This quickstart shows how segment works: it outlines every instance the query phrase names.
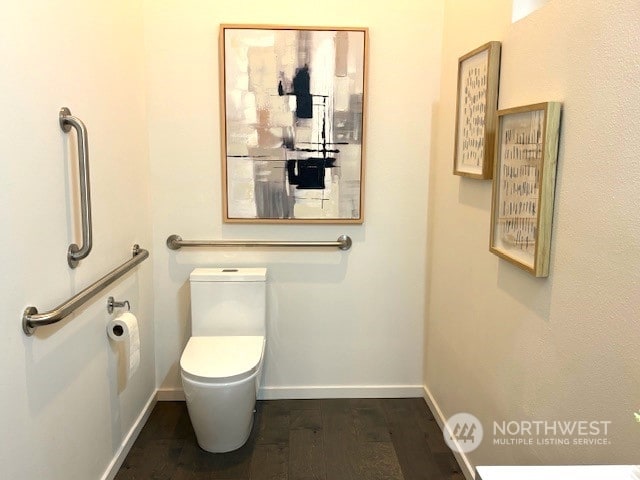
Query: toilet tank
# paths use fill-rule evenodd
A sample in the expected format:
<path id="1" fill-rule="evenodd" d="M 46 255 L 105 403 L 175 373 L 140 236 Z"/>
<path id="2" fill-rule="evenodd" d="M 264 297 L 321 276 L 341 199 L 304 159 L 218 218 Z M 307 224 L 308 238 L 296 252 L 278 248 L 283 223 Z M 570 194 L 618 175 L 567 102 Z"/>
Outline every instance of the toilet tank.
<path id="1" fill-rule="evenodd" d="M 266 329 L 266 268 L 195 268 L 190 276 L 192 336 L 264 336 Z"/>

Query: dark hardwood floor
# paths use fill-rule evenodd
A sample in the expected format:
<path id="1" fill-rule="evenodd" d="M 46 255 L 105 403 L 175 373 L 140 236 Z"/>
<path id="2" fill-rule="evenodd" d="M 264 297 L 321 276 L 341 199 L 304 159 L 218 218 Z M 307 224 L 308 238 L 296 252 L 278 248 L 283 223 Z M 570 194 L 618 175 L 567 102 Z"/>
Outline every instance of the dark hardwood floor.
<path id="1" fill-rule="evenodd" d="M 187 480 L 222 479 L 235 480 L 465 480 L 453 456 L 444 442 L 441 431 L 422 398 L 408 399 L 259 400 L 253 431 L 247 443 L 237 451 L 224 454 L 207 453 L 198 447 L 184 402 L 158 402 L 117 475 L 115 480 Z"/>

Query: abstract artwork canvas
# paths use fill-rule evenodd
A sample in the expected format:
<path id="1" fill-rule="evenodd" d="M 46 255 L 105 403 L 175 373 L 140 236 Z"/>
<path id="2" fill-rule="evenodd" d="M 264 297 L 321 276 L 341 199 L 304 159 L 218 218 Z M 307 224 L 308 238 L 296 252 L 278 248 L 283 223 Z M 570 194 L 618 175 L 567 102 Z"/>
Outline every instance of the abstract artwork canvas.
<path id="1" fill-rule="evenodd" d="M 455 133 L 454 174 L 479 179 L 490 179 L 493 172 L 494 143 L 498 97 L 498 89 L 501 46 L 500 42 L 492 41 L 460 57 L 458 63 L 458 81 L 456 123 Z"/>
<path id="2" fill-rule="evenodd" d="M 364 129 L 366 94 L 366 76 L 367 28 L 293 27 L 241 25 L 222 25 L 220 34 L 223 213 L 225 222 L 300 223 L 363 223 Z"/>
<path id="3" fill-rule="evenodd" d="M 548 277 L 558 145 L 561 104 L 557 102 L 547 102 L 499 111 L 496 144 L 497 157 L 493 179 L 492 218 L 490 249 L 493 253 L 538 277 Z"/>

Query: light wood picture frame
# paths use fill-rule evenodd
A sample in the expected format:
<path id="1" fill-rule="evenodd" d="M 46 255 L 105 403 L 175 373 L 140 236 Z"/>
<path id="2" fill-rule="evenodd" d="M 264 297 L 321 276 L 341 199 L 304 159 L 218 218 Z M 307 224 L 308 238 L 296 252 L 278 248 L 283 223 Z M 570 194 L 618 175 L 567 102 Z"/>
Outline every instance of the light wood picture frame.
<path id="1" fill-rule="evenodd" d="M 549 273 L 549 262 L 550 252 L 561 111 L 561 102 L 547 102 L 497 111 L 498 125 L 495 144 L 496 158 L 494 167 L 490 243 L 491 252 L 537 277 L 547 277 Z"/>
<path id="2" fill-rule="evenodd" d="M 499 41 L 491 41 L 460 57 L 458 63 L 457 98 L 453 174 L 476 179 L 491 179 L 493 172 L 494 145 L 498 99 L 501 45 Z"/>
<path id="3" fill-rule="evenodd" d="M 329 224 L 364 223 L 365 130 L 368 56 L 368 28 L 222 24 L 219 38 L 223 219 L 229 223 L 325 223 Z"/>

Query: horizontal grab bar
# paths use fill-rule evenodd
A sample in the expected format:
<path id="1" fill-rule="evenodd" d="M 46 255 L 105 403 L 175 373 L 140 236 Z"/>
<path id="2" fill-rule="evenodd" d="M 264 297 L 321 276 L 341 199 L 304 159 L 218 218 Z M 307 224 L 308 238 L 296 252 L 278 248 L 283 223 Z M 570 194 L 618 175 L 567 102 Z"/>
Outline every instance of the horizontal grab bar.
<path id="1" fill-rule="evenodd" d="M 237 246 L 256 247 L 333 247 L 342 250 L 349 250 L 352 245 L 352 241 L 350 237 L 346 235 L 342 235 L 335 241 L 282 241 L 260 240 L 184 240 L 178 235 L 173 234 L 167 238 L 166 244 L 169 249 L 177 250 L 183 247 L 233 247 Z"/>
<path id="2" fill-rule="evenodd" d="M 133 257 L 109 273 L 62 304 L 50 311 L 42 313 L 38 313 L 37 307 L 30 306 L 25 309 L 22 319 L 23 332 L 28 336 L 32 336 L 37 327 L 51 324 L 59 322 L 106 287 L 121 277 L 143 261 L 149 256 L 149 251 L 140 248 L 137 244 L 133 246 Z"/>

